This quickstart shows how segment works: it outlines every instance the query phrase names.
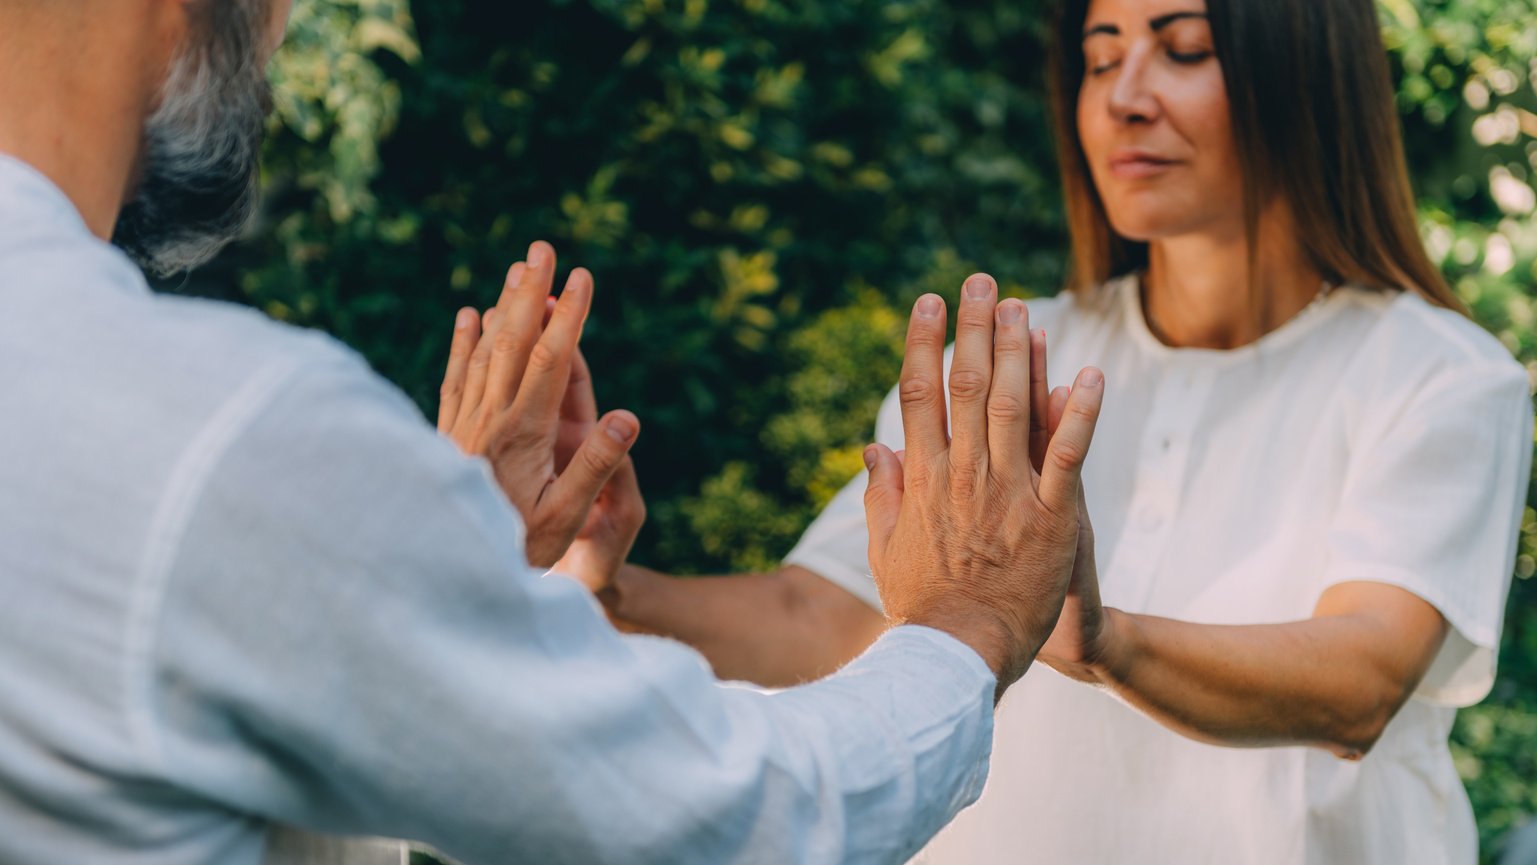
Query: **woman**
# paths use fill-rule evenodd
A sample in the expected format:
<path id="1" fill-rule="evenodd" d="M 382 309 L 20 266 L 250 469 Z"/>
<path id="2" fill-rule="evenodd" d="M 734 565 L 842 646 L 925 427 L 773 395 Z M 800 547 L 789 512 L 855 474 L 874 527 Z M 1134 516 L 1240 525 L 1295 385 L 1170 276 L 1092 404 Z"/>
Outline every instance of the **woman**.
<path id="1" fill-rule="evenodd" d="M 1051 368 L 1101 367 L 1109 385 L 1085 480 L 1087 519 L 1072 595 L 1038 665 L 1008 693 L 998 715 L 992 775 L 986 793 L 918 858 L 925 863 L 1388 863 L 1477 861 L 1475 824 L 1446 745 L 1456 710 L 1488 693 L 1531 459 L 1532 419 L 1527 375 L 1500 344 L 1469 320 L 1420 247 L 1374 3 L 1360 0 L 1074 0 L 1063 11 L 1055 70 L 1058 131 L 1073 243 L 1073 291 L 1031 304 L 1032 326 L 1045 331 Z M 703 650 L 721 675 L 778 684 L 822 673 L 860 649 L 883 625 L 866 560 L 861 477 L 831 503 L 776 574 L 684 582 L 631 566 L 599 588 L 617 619 L 686 639 Z M 895 394 L 882 409 L 876 438 L 899 449 L 903 435 Z"/>

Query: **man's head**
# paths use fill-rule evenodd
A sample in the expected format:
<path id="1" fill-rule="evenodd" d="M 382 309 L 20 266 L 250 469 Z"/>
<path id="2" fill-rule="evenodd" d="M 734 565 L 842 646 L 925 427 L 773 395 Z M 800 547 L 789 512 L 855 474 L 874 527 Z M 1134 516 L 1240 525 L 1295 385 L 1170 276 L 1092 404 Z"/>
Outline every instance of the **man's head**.
<path id="1" fill-rule="evenodd" d="M 293 0 L 179 0 L 187 15 L 187 33 L 171 63 L 163 86 L 146 123 L 136 183 L 118 219 L 112 240 L 149 271 L 162 275 L 188 270 L 208 261 L 243 230 L 256 211 L 259 155 L 265 118 L 271 107 L 265 68 L 279 41 Z"/>

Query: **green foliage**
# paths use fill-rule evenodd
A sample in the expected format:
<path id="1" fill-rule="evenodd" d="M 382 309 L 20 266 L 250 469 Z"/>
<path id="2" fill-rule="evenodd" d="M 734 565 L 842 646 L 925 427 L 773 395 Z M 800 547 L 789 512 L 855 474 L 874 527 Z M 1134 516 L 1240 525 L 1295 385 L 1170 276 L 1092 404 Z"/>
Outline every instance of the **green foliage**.
<path id="1" fill-rule="evenodd" d="M 822 503 L 854 474 L 880 398 L 896 375 L 905 307 L 923 290 L 952 294 L 965 274 L 985 266 L 1015 295 L 1050 294 L 1061 280 L 1066 240 L 1043 95 L 1045 20 L 1040 3 L 993 0 L 541 0 L 516 4 L 447 0 L 310 0 L 297 5 L 289 43 L 277 62 L 278 109 L 267 159 L 267 221 L 253 239 L 198 276 L 189 289 L 252 303 L 280 318 L 326 329 L 358 348 L 431 413 L 455 308 L 492 302 L 506 268 L 537 237 L 597 273 L 599 296 L 585 345 L 600 377 L 600 401 L 636 409 L 646 426 L 637 454 L 654 517 L 637 550 L 638 559 L 682 573 L 771 567 Z M 1537 58 L 1537 0 L 1381 0 L 1427 245 L 1481 321 L 1537 371 L 1537 230 L 1532 221 L 1537 150 L 1533 63 Z M 1537 811 L 1537 530 L 1529 510 L 1496 694 L 1462 716 L 1453 738 L 1487 840 Z"/>

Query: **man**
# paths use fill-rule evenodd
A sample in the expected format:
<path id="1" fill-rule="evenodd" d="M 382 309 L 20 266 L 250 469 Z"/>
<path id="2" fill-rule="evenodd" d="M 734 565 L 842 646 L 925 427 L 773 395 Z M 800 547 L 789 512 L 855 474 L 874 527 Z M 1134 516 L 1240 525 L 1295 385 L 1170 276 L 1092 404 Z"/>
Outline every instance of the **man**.
<path id="1" fill-rule="evenodd" d="M 980 791 L 994 700 L 1028 665 L 1059 614 L 1073 561 L 1078 477 L 1097 414 L 1103 382 L 1087 372 L 1043 474 L 1030 471 L 1028 323 L 1017 300 L 998 305 L 992 280 L 975 278 L 960 309 L 952 442 L 941 387 L 945 307 L 930 295 L 915 310 L 904 382 L 910 444 L 905 456 L 871 448 L 871 555 L 894 626 L 862 657 L 825 682 L 773 696 L 718 688 L 698 656 L 678 643 L 616 634 L 579 582 L 539 572 L 560 559 L 587 580 L 624 560 L 638 520 L 626 455 L 640 428 L 634 415 L 586 411 L 576 346 L 593 287 L 579 270 L 544 324 L 554 251 L 536 243 L 469 357 L 442 437 L 396 392 L 335 343 L 217 303 L 154 296 L 111 238 L 150 269 L 172 273 L 208 259 L 249 214 L 265 95 L 262 70 L 284 27 L 287 0 L 0 0 L 0 370 L 0 599 L 0 863 L 256 863 L 276 823 L 334 835 L 382 835 L 421 840 L 466 863 L 900 862 Z"/>

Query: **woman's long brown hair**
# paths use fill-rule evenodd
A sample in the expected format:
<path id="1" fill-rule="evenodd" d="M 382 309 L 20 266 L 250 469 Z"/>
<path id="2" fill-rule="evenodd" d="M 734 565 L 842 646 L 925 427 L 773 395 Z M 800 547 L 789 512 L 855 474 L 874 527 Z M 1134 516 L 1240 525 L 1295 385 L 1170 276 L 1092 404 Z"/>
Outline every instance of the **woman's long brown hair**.
<path id="1" fill-rule="evenodd" d="M 1207 0 L 1207 13 L 1230 104 L 1231 121 L 1244 177 L 1243 199 L 1253 287 L 1260 209 L 1274 195 L 1284 196 L 1295 217 L 1300 243 L 1312 266 L 1333 283 L 1352 282 L 1379 288 L 1415 291 L 1437 306 L 1467 312 L 1428 256 L 1419 235 L 1389 67 L 1374 0 Z M 1147 245 L 1118 236 L 1110 224 L 1082 150 L 1077 123 L 1077 103 L 1085 72 L 1081 41 L 1089 0 L 1066 0 L 1061 5 L 1052 61 L 1052 98 L 1072 251 L 1070 287 L 1080 292 L 1148 264 Z"/>

